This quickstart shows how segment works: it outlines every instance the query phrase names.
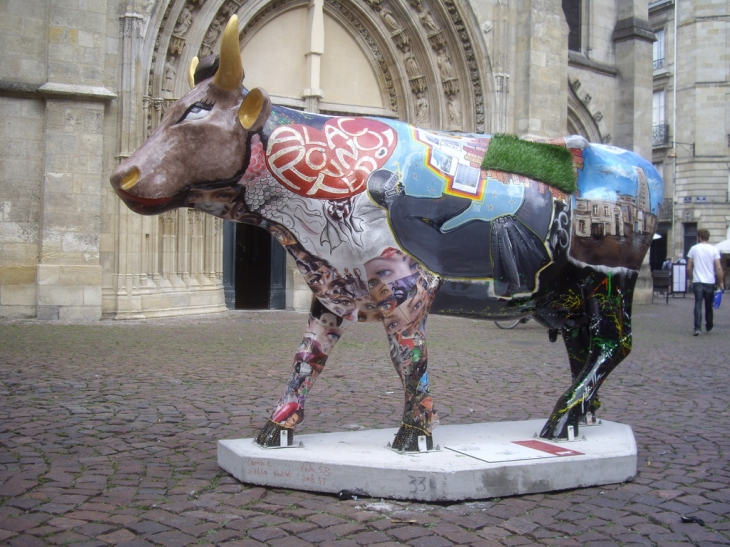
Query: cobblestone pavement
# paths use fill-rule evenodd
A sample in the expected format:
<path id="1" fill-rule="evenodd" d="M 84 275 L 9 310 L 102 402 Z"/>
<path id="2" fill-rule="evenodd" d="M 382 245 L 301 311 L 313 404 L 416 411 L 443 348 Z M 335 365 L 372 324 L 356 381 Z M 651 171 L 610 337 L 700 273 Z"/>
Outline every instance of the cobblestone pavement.
<path id="1" fill-rule="evenodd" d="M 603 386 L 601 418 L 631 424 L 639 447 L 639 474 L 627 484 L 453 504 L 429 504 L 370 499 L 339 501 L 336 496 L 242 485 L 216 467 L 216 440 L 252 436 L 264 422 L 289 373 L 291 358 L 303 331 L 305 315 L 292 312 L 229 312 L 218 316 L 88 324 L 12 321 L 0 322 L 0 544 L 14 546 L 66 545 L 139 547 L 151 545 L 304 546 L 410 545 L 414 547 L 555 545 L 560 546 L 660 545 L 730 545 L 730 386 L 730 304 L 717 311 L 715 331 L 692 338 L 692 298 L 670 299 L 670 303 L 636 306 L 634 350 Z M 490 322 L 434 316 L 429 321 L 432 390 L 444 424 L 545 418 L 570 379 L 563 345 L 549 343 L 544 329 L 531 322 L 512 331 L 500 331 Z M 354 325 L 341 341 L 308 401 L 308 414 L 300 432 L 326 432 L 398 425 L 401 409 L 400 384 L 387 358 L 387 346 L 381 325 Z M 683 516 L 702 520 L 682 523 Z"/>

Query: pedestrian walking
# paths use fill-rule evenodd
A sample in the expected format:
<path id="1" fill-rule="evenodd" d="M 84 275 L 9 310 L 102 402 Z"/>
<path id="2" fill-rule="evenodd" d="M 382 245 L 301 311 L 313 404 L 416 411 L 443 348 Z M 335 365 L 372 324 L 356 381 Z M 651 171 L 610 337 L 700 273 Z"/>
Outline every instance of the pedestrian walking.
<path id="1" fill-rule="evenodd" d="M 701 331 L 702 309 L 703 301 L 705 306 L 705 321 L 706 331 L 710 332 L 713 327 L 713 297 L 716 284 L 724 291 L 723 273 L 720 263 L 720 255 L 717 249 L 708 243 L 711 233 L 706 229 L 698 229 L 697 234 L 699 242 L 691 248 L 688 254 L 687 275 L 692 284 L 695 299 L 694 314 L 694 336 L 699 336 Z"/>

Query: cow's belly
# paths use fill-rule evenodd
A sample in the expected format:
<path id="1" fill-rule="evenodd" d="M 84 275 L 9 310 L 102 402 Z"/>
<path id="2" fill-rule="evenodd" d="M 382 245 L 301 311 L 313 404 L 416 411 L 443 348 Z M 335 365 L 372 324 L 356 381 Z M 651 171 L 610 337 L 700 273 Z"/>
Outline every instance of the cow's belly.
<path id="1" fill-rule="evenodd" d="M 529 315 L 534 308 L 533 299 L 520 299 L 519 304 L 514 301 L 495 297 L 490 287 L 490 281 L 455 281 L 445 280 L 437 293 L 431 308 L 431 313 L 491 319 L 517 318 Z"/>

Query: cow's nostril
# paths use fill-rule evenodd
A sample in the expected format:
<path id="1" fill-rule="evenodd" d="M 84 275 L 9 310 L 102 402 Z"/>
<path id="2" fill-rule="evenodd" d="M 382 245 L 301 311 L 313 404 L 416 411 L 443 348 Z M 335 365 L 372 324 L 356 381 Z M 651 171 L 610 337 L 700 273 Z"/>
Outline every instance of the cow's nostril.
<path id="1" fill-rule="evenodd" d="M 121 187 L 123 190 L 127 190 L 131 188 L 136 185 L 140 177 L 140 171 L 135 167 L 126 175 L 125 175 L 121 182 Z"/>

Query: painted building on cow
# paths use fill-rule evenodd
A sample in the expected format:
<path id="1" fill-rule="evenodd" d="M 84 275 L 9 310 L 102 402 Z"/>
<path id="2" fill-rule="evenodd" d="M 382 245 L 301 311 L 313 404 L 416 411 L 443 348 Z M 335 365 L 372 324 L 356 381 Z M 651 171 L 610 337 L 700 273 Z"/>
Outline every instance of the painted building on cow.
<path id="1" fill-rule="evenodd" d="M 186 71 L 191 58 L 217 52 L 222 28 L 233 13 L 241 20 L 239 40 L 248 86 L 266 88 L 275 103 L 316 113 L 370 115 L 406 121 L 424 128 L 483 133 L 508 133 L 547 137 L 580 134 L 592 142 L 610 143 L 651 158 L 652 34 L 648 24 L 648 0 L 514 0 L 88 0 L 80 4 L 56 0 L 8 0 L 1 5 L 5 50 L 0 65 L 0 102 L 4 122 L 0 128 L 2 179 L 0 189 L 0 316 L 78 320 L 148 317 L 216 312 L 231 306 L 261 308 L 309 308 L 310 291 L 293 271 L 296 266 L 266 232 L 247 225 L 235 225 L 188 208 L 145 218 L 130 212 L 109 188 L 109 174 L 154 130 L 167 108 L 188 90 Z M 647 211 L 639 196 L 636 203 L 623 203 L 610 224 L 620 231 Z"/>

